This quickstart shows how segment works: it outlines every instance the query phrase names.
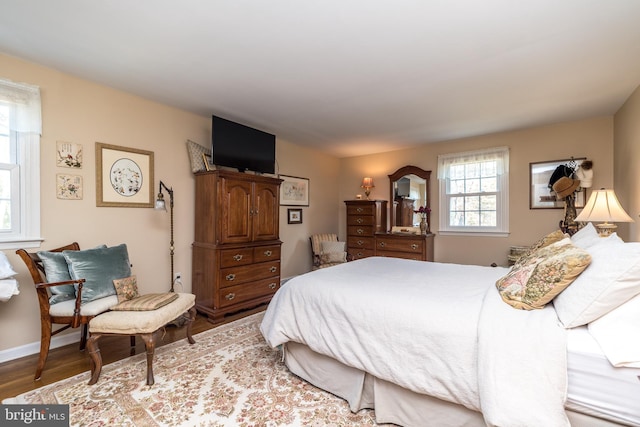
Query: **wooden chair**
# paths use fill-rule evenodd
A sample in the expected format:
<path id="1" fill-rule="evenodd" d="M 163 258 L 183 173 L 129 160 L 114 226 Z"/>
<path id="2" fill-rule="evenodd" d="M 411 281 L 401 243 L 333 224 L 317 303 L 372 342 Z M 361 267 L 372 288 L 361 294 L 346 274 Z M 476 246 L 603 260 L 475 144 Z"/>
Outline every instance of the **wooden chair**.
<path id="1" fill-rule="evenodd" d="M 34 380 L 38 380 L 41 376 L 49 352 L 51 337 L 69 328 L 81 327 L 81 333 L 80 350 L 84 350 L 87 340 L 87 327 L 90 320 L 96 315 L 109 310 L 110 307 L 105 304 L 94 304 L 90 308 L 88 303 L 81 307 L 81 296 L 85 279 L 71 280 L 62 282 L 48 283 L 42 261 L 37 253 L 30 253 L 23 249 L 15 251 L 25 263 L 30 273 L 35 286 L 39 302 L 41 326 L 41 339 L 40 354 Z M 63 285 L 77 285 L 77 291 L 74 305 L 70 300 L 51 305 L 49 288 Z M 80 250 L 79 244 L 75 242 L 68 245 L 51 250 L 51 252 L 61 252 L 65 250 Z M 53 324 L 61 324 L 65 326 L 53 331 Z M 132 337 L 132 345 L 135 345 L 135 337 Z"/>
<path id="2" fill-rule="evenodd" d="M 328 262 L 323 259 L 322 254 L 322 242 L 338 242 L 338 238 L 337 234 L 331 233 L 324 233 L 322 234 L 315 234 L 310 236 L 310 240 L 312 251 L 312 270 L 315 270 L 340 264 L 347 261 L 345 252 L 344 257 L 346 258 L 338 260 L 339 257 L 332 261 Z"/>

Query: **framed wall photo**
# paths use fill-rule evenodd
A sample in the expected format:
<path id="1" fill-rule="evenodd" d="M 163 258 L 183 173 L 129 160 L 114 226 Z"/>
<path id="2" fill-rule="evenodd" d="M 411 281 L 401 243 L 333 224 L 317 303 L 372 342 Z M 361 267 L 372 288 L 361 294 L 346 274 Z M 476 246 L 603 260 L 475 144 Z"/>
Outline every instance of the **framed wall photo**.
<path id="1" fill-rule="evenodd" d="M 103 207 L 154 207 L 153 187 L 154 183 L 154 152 L 106 144 L 96 142 L 96 206 Z"/>
<path id="2" fill-rule="evenodd" d="M 564 200 L 557 200 L 555 194 L 549 186 L 550 179 L 555 170 L 560 166 L 565 165 L 575 170 L 587 158 L 573 158 L 569 159 L 530 163 L 530 209 L 562 209 L 566 206 Z M 586 197 L 586 189 L 582 189 L 575 193 L 575 208 L 584 208 Z"/>
<path id="3" fill-rule="evenodd" d="M 287 211 L 288 224 L 302 224 L 302 209 L 289 208 Z"/>
<path id="4" fill-rule="evenodd" d="M 83 200 L 83 181 L 82 176 L 78 175 L 62 174 L 56 174 L 56 194 L 57 198 L 67 200 Z"/>
<path id="5" fill-rule="evenodd" d="M 56 149 L 57 153 L 56 164 L 59 167 L 75 168 L 78 169 L 82 168 L 83 158 L 82 144 L 63 141 L 56 141 Z"/>
<path id="6" fill-rule="evenodd" d="M 309 179 L 305 178 L 283 175 L 279 175 L 279 178 L 283 180 L 280 189 L 280 205 L 287 206 L 309 206 Z"/>

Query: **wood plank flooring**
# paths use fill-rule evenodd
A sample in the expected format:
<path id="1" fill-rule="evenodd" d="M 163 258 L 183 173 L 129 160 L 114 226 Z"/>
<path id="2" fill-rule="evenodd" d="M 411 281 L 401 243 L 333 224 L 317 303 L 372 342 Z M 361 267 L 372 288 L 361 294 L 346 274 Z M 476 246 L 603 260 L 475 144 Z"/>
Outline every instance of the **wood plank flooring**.
<path id="1" fill-rule="evenodd" d="M 61 380 L 90 370 L 89 358 L 85 351 L 79 351 L 79 342 L 50 350 L 48 358 L 41 377 L 37 382 L 33 379 L 39 354 L 35 354 L 0 364 L 0 401 Z M 135 354 L 132 350 L 129 337 L 102 337 L 99 345 L 103 361 L 103 366 L 121 359 L 145 352 L 144 344 L 141 338 L 136 339 Z M 168 326 L 164 338 L 157 343 L 156 348 L 174 341 L 186 339 L 186 328 L 182 327 Z M 194 336 L 199 333 L 215 327 L 215 326 L 199 313 L 191 329 Z M 222 324 L 265 310 L 266 304 L 253 309 L 227 316 Z"/>

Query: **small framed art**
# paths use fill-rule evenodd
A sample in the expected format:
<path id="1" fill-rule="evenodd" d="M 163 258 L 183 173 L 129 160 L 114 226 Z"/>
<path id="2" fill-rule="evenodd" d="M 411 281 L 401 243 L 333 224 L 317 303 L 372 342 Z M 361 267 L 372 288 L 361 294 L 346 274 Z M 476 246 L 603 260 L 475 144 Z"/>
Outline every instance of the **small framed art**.
<path id="1" fill-rule="evenodd" d="M 291 208 L 287 210 L 288 224 L 302 224 L 302 209 L 299 209 Z"/>
<path id="2" fill-rule="evenodd" d="M 575 170 L 587 158 L 581 158 L 573 159 L 568 159 L 530 163 L 530 209 L 561 209 L 565 207 L 565 200 L 557 200 L 555 194 L 549 186 L 550 179 L 555 170 L 560 166 L 565 165 L 571 170 Z M 576 192 L 575 199 L 575 208 L 584 208 L 586 197 L 586 189 L 582 189 Z"/>

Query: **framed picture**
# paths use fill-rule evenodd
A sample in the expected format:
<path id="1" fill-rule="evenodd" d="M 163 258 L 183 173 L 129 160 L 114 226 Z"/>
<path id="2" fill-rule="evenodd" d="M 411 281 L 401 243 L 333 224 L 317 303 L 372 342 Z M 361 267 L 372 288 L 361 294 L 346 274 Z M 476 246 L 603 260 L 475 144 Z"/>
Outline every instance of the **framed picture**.
<path id="1" fill-rule="evenodd" d="M 283 180 L 280 190 L 280 205 L 287 206 L 309 206 L 309 179 L 305 178 L 283 175 L 279 175 L 279 178 Z"/>
<path id="2" fill-rule="evenodd" d="M 566 206 L 564 200 L 557 200 L 555 194 L 549 186 L 550 179 L 555 170 L 562 165 L 566 165 L 575 170 L 587 158 L 569 159 L 530 163 L 530 209 L 562 209 Z M 586 189 L 582 189 L 575 193 L 575 208 L 584 208 L 586 197 Z"/>
<path id="3" fill-rule="evenodd" d="M 83 183 L 82 176 L 78 175 L 60 174 L 56 174 L 56 194 L 58 199 L 73 200 L 83 200 Z"/>
<path id="4" fill-rule="evenodd" d="M 63 167 L 79 169 L 82 168 L 83 156 L 82 145 L 70 142 L 62 141 L 57 141 L 56 144 L 56 165 L 59 167 Z"/>
<path id="5" fill-rule="evenodd" d="M 153 190 L 154 180 L 154 152 L 106 144 L 96 142 L 96 206 L 103 207 L 154 207 L 154 194 Z"/>
<path id="6" fill-rule="evenodd" d="M 202 153 L 202 157 L 206 172 L 207 171 L 209 171 L 213 169 L 213 165 L 211 164 L 211 160 L 212 156 L 211 155 L 206 153 Z"/>
<path id="7" fill-rule="evenodd" d="M 291 209 L 287 209 L 287 210 L 288 216 L 287 214 L 289 224 L 302 224 L 302 209 L 289 208 Z"/>

